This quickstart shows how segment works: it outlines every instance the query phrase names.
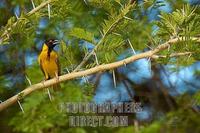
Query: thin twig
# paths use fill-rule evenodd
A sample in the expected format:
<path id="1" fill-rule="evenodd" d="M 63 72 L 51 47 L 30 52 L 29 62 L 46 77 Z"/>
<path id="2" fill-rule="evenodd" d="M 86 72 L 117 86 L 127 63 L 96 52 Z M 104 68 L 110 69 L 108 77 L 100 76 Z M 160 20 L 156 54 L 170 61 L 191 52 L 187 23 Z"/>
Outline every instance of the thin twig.
<path id="1" fill-rule="evenodd" d="M 69 69 L 66 67 L 67 72 L 70 73 Z"/>
<path id="2" fill-rule="evenodd" d="M 34 3 L 33 0 L 31 0 L 31 2 L 34 10 L 36 8 Z"/>
<path id="3" fill-rule="evenodd" d="M 32 85 L 31 81 L 28 77 L 27 75 L 25 76 L 30 86 L 31 85 Z"/>
<path id="4" fill-rule="evenodd" d="M 174 53 L 168 56 L 171 57 L 169 58 L 176 57 L 187 55 L 191 56 L 192 54 L 192 52 L 182 52 L 180 53 Z M 167 56 L 163 55 L 153 55 L 152 58 L 154 59 L 163 58 L 167 58 Z"/>
<path id="5" fill-rule="evenodd" d="M 134 54 L 136 54 L 135 50 L 134 49 L 130 40 L 128 38 L 128 42 Z"/>
<path id="6" fill-rule="evenodd" d="M 51 16 L 50 4 L 48 4 L 48 13 L 49 18 L 50 20 Z"/>
<path id="7" fill-rule="evenodd" d="M 19 18 L 16 12 L 15 11 L 15 15 L 18 20 Z"/>
<path id="8" fill-rule="evenodd" d="M 133 19 L 128 17 L 124 16 L 125 19 L 133 21 Z"/>
<path id="9" fill-rule="evenodd" d="M 88 5 L 87 2 L 87 0 L 83 0 L 86 5 Z"/>
<path id="10" fill-rule="evenodd" d="M 94 51 L 95 61 L 96 59 L 96 64 L 99 65 L 99 63 L 96 53 Z"/>
<path id="11" fill-rule="evenodd" d="M 49 96 L 50 101 L 52 101 L 52 97 L 50 93 L 50 91 L 47 87 L 48 98 Z"/>
<path id="12" fill-rule="evenodd" d="M 114 88 L 116 88 L 117 84 L 116 86 L 116 80 L 115 71 L 114 70 L 112 71 L 113 77 Z"/>
<path id="13" fill-rule="evenodd" d="M 23 114 L 24 112 L 24 110 L 19 100 L 17 101 L 19 105 L 22 112 Z"/>

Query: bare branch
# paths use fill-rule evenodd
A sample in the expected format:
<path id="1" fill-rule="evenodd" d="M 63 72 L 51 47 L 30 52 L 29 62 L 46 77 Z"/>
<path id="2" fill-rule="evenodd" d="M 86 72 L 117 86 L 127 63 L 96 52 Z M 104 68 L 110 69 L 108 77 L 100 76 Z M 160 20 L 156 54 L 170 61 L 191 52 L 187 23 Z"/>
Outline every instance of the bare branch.
<path id="1" fill-rule="evenodd" d="M 111 30 L 123 19 L 125 18 L 123 17 L 121 18 L 119 18 L 114 22 L 112 24 L 104 33 L 102 37 L 98 43 L 96 45 L 91 52 L 86 55 L 82 61 L 74 70 L 74 72 L 77 72 L 84 64 L 85 66 L 85 64 L 94 53 L 102 43 Z M 133 6 L 134 8 L 134 4 L 132 4 L 129 8 L 129 11 Z M 125 13 L 124 16 L 126 15 Z"/>
<path id="2" fill-rule="evenodd" d="M 147 58 L 152 57 L 158 53 L 159 52 L 168 48 L 168 46 L 173 44 L 179 41 L 183 41 L 186 39 L 184 38 L 173 38 L 175 39 L 170 39 L 170 40 L 160 45 L 153 50 L 148 51 L 143 53 L 137 54 L 127 58 L 120 61 L 115 62 L 107 64 L 100 65 L 89 69 L 77 72 L 72 72 L 61 76 L 60 75 L 58 79 L 56 78 L 48 80 L 47 81 L 35 84 L 28 87 L 21 92 L 14 96 L 8 99 L 0 104 L 0 111 L 4 110 L 5 109 L 18 101 L 19 97 L 23 97 L 37 90 L 43 89 L 51 86 L 65 81 L 70 80 L 92 74 L 109 70 L 112 70 L 116 68 L 120 67 L 124 65 L 124 61 L 127 64 L 143 58 Z M 200 38 L 193 38 L 193 40 L 200 42 Z"/>
<path id="3" fill-rule="evenodd" d="M 169 58 L 176 57 L 187 55 L 191 55 L 193 53 L 191 52 L 183 52 L 181 53 L 174 53 L 168 56 L 171 57 Z M 153 55 L 152 58 L 154 59 L 163 58 L 167 58 L 167 56 L 163 55 Z"/>
<path id="4" fill-rule="evenodd" d="M 33 9 L 29 12 L 28 11 L 27 16 L 29 16 L 33 15 L 33 14 L 41 9 L 46 6 L 50 3 L 56 1 L 54 0 L 48 0 L 44 2 L 40 4 L 40 5 Z M 9 32 L 11 29 L 11 27 L 16 26 L 17 22 L 16 21 L 13 25 L 6 30 L 5 31 L 1 36 L 1 40 L 2 39 L 9 34 Z"/>
<path id="5" fill-rule="evenodd" d="M 26 14 L 29 16 L 33 15 L 33 14 L 41 9 L 51 3 L 55 1 L 56 0 L 48 0 L 42 3 L 38 6 L 32 10 L 28 13 Z"/>

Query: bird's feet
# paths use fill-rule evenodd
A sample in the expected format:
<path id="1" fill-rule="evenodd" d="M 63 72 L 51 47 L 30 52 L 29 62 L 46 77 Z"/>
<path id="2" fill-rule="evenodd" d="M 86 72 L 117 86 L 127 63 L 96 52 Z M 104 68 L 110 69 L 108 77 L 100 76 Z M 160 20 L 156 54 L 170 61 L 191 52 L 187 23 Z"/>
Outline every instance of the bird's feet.
<path id="1" fill-rule="evenodd" d="M 59 77 L 57 73 L 55 73 L 56 83 L 59 83 Z"/>
<path id="2" fill-rule="evenodd" d="M 46 80 L 46 79 L 42 80 L 41 82 L 45 88 L 45 84 L 44 84 Z"/>

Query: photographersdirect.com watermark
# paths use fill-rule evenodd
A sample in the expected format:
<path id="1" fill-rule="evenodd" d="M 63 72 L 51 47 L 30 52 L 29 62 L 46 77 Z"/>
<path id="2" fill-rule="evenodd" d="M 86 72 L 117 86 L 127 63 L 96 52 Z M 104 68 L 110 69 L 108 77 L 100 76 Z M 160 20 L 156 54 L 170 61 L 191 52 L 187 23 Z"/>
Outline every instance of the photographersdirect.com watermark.
<path id="1" fill-rule="evenodd" d="M 100 126 L 113 127 L 124 126 L 128 126 L 128 114 L 131 114 L 142 111 L 141 103 L 134 102 L 114 103 L 104 103 L 100 104 L 92 103 L 86 103 L 80 102 L 76 103 L 72 102 L 68 102 L 64 103 L 61 103 L 59 109 L 63 112 L 70 114 L 69 117 L 69 126 L 72 127 L 82 127 L 86 126 L 95 127 Z"/>
<path id="2" fill-rule="evenodd" d="M 77 127 L 77 126 L 81 127 L 86 126 L 95 127 L 100 126 L 111 127 L 128 126 L 128 116 L 69 116 L 69 126 L 72 127 Z"/>

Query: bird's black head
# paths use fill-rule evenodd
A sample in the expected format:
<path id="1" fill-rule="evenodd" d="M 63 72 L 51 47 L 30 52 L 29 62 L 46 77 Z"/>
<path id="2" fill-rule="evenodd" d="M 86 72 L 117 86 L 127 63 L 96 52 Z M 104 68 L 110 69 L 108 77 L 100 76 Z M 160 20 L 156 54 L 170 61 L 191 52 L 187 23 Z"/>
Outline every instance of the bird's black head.
<path id="1" fill-rule="evenodd" d="M 58 40 L 53 39 L 49 39 L 45 41 L 45 43 L 48 47 L 48 48 L 52 50 L 55 46 L 59 43 Z"/>

